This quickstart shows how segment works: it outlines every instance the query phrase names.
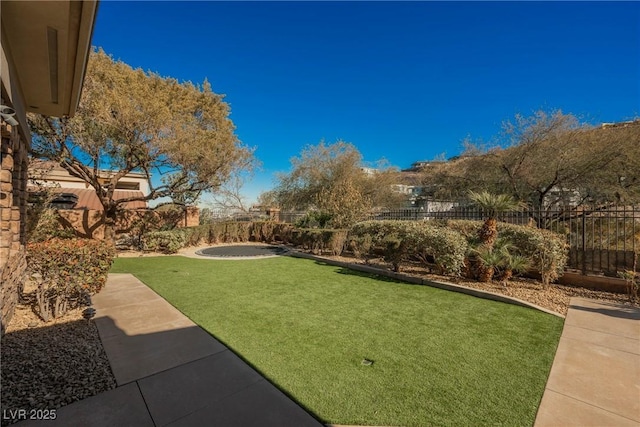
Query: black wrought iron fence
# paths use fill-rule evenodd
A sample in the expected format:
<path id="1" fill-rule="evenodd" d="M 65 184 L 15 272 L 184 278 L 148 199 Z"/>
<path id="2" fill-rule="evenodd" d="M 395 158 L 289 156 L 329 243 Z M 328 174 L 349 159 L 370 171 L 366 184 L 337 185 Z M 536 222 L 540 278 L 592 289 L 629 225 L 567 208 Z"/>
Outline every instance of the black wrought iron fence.
<path id="1" fill-rule="evenodd" d="M 205 218 L 203 218 L 206 222 L 216 222 L 237 221 L 241 222 L 254 221 L 264 220 L 268 218 L 263 212 L 255 211 L 248 212 L 228 210 L 210 210 Z"/>

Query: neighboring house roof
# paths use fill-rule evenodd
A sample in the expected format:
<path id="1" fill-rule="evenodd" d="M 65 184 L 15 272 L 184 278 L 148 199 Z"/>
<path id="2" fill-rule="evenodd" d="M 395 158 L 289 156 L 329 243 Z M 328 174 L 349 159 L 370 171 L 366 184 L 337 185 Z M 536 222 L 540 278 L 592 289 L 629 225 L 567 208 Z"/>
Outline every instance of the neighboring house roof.
<path id="1" fill-rule="evenodd" d="M 94 189 L 64 188 L 52 188 L 51 190 L 56 193 L 63 194 L 72 194 L 77 196 L 77 201 L 73 209 L 78 210 L 93 210 L 102 211 L 103 207 Z M 114 200 L 119 200 L 132 197 L 144 197 L 143 193 L 140 191 L 115 190 L 113 196 Z M 145 201 L 134 201 L 132 202 L 126 202 L 122 207 L 127 210 L 145 209 L 148 207 Z M 32 188 L 29 190 L 36 190 Z"/>

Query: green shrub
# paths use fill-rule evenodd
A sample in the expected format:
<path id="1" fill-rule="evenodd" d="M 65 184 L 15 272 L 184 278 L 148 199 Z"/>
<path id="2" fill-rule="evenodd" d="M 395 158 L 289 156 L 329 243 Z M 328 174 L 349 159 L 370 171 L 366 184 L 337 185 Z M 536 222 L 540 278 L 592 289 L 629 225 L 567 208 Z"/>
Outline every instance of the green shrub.
<path id="1" fill-rule="evenodd" d="M 347 237 L 347 230 L 337 229 L 338 230 L 326 229 L 297 229 L 292 232 L 292 243 L 316 254 L 321 254 L 327 252 L 333 255 L 338 255 L 342 254 Z"/>
<path id="2" fill-rule="evenodd" d="M 251 240 L 268 243 L 272 243 L 278 241 L 285 241 L 293 228 L 293 226 L 289 224 L 279 223 L 271 221 L 256 221 L 251 223 Z"/>
<path id="3" fill-rule="evenodd" d="M 519 226 L 510 224 L 498 224 L 498 236 L 508 240 L 518 249 L 519 254 L 530 260 L 533 266 L 541 276 L 543 284 L 547 286 L 552 282 L 556 280 L 563 275 L 566 265 L 568 257 L 568 245 L 564 237 L 547 230 L 523 226 Z"/>
<path id="4" fill-rule="evenodd" d="M 350 237 L 351 247 L 355 246 L 363 257 L 366 246 L 368 246 L 367 254 L 372 255 L 376 250 L 384 250 L 385 260 L 391 263 L 395 270 L 399 269 L 400 263 L 414 257 L 429 266 L 433 264 L 443 273 L 458 274 L 462 268 L 468 248 L 467 242 L 461 234 L 455 231 L 426 222 L 410 221 L 368 221 L 354 225 L 350 231 Z"/>
<path id="5" fill-rule="evenodd" d="M 285 244 L 293 244 L 293 235 L 295 228 L 293 225 L 284 223 L 275 223 L 273 231 L 273 241 L 277 241 L 281 242 Z"/>
<path id="6" fill-rule="evenodd" d="M 307 228 L 324 228 L 328 227 L 333 217 L 333 215 L 329 213 L 321 211 L 309 211 L 301 218 L 297 220 L 294 224 L 296 228 L 306 229 Z"/>
<path id="7" fill-rule="evenodd" d="M 27 247 L 27 258 L 28 272 L 32 280 L 37 284 L 35 309 L 44 321 L 61 316 L 69 309 L 81 306 L 87 303 L 87 297 L 100 291 L 106 282 L 107 276 L 115 255 L 115 248 L 111 245 L 102 241 L 86 239 L 64 239 L 54 238 L 44 242 L 30 243 Z"/>
<path id="8" fill-rule="evenodd" d="M 66 227 L 62 225 L 61 219 L 60 215 L 56 209 L 47 208 L 41 209 L 31 208 L 28 212 L 26 225 L 27 229 L 26 231 L 29 242 L 42 242 L 54 238 L 70 239 L 76 236 L 75 230 L 71 227 Z"/>
<path id="9" fill-rule="evenodd" d="M 360 234 L 349 233 L 347 246 L 357 258 L 362 259 L 367 263 L 369 262 L 372 253 L 373 243 L 373 239 L 371 235 L 365 231 Z"/>
<path id="10" fill-rule="evenodd" d="M 209 225 L 209 234 L 208 243 L 213 244 L 218 243 L 222 241 L 222 236 L 224 236 L 225 224 L 226 223 L 216 222 Z"/>
<path id="11" fill-rule="evenodd" d="M 214 244 L 219 243 L 227 243 L 246 242 L 250 241 L 255 234 L 252 222 L 244 222 L 229 221 L 225 222 L 217 222 L 208 225 L 209 229 L 209 233 L 208 243 Z"/>
<path id="12" fill-rule="evenodd" d="M 431 257 L 441 273 L 459 274 L 464 264 L 465 258 L 469 248 L 466 239 L 459 233 L 453 230 L 425 223 L 414 222 L 418 232 L 416 236 L 413 244 L 416 250 L 423 262 L 427 263 Z"/>
<path id="13" fill-rule="evenodd" d="M 209 237 L 209 225 L 200 225 L 198 226 L 185 228 L 181 229 L 185 236 L 185 246 L 195 246 L 199 245 L 203 243 L 208 243 Z"/>
<path id="14" fill-rule="evenodd" d="M 392 265 L 393 271 L 399 272 L 401 263 L 406 260 L 408 251 L 412 249 L 407 246 L 407 240 L 397 233 L 391 233 L 384 236 L 382 243 L 384 250 L 384 260 L 388 262 Z"/>
<path id="15" fill-rule="evenodd" d="M 531 267 L 531 263 L 529 259 L 521 255 L 515 254 L 516 247 L 504 237 L 498 239 L 492 247 L 481 243 L 478 247 L 472 248 L 469 257 L 469 264 L 474 266 L 471 277 L 483 282 L 488 282 L 495 277 L 502 281 L 504 285 L 515 274 L 526 273 Z"/>
<path id="16" fill-rule="evenodd" d="M 174 229 L 176 230 L 159 231 L 151 232 L 144 235 L 142 239 L 143 249 L 149 251 L 158 252 L 166 254 L 171 254 L 175 253 L 180 249 L 184 247 L 188 240 L 184 229 Z"/>

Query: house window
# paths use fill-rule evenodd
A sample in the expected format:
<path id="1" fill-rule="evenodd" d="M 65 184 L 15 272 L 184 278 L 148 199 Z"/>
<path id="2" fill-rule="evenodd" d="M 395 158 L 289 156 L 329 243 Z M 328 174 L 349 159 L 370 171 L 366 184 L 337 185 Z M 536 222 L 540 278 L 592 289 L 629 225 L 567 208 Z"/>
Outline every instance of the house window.
<path id="1" fill-rule="evenodd" d="M 125 190 L 139 191 L 140 189 L 140 183 L 136 182 L 127 182 L 119 181 L 116 185 L 116 189 Z"/>

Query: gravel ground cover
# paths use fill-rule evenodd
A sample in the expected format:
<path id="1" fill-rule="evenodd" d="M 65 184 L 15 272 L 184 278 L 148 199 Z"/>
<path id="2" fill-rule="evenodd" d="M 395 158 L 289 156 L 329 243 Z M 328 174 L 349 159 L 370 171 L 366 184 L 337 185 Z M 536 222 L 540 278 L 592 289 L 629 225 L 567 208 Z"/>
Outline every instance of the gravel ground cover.
<path id="1" fill-rule="evenodd" d="M 65 315 L 47 323 L 43 322 L 32 310 L 29 304 L 23 304 L 18 306 L 0 345 L 1 361 L 0 377 L 1 391 L 1 405 L 5 415 L 2 419 L 2 426 L 8 425 L 19 420 L 9 415 L 17 410 L 52 410 L 114 388 L 116 383 L 94 322 L 83 318 L 81 309 L 72 310 Z"/>
<path id="2" fill-rule="evenodd" d="M 579 297 L 611 301 L 630 305 L 627 295 L 623 294 L 601 291 L 597 291 L 581 287 L 553 284 L 545 289 L 540 281 L 532 279 L 520 277 L 513 278 L 505 284 L 498 282 L 483 283 L 459 277 L 432 274 L 428 270 L 417 265 L 407 263 L 402 266 L 401 270 L 403 274 L 411 275 L 433 280 L 447 282 L 476 289 L 488 291 L 524 300 L 563 315 L 567 314 L 571 297 Z M 369 260 L 368 265 L 385 270 L 389 269 L 389 265 L 380 259 Z M 333 257 L 325 256 L 325 258 L 364 265 L 364 262 L 352 257 Z"/>

